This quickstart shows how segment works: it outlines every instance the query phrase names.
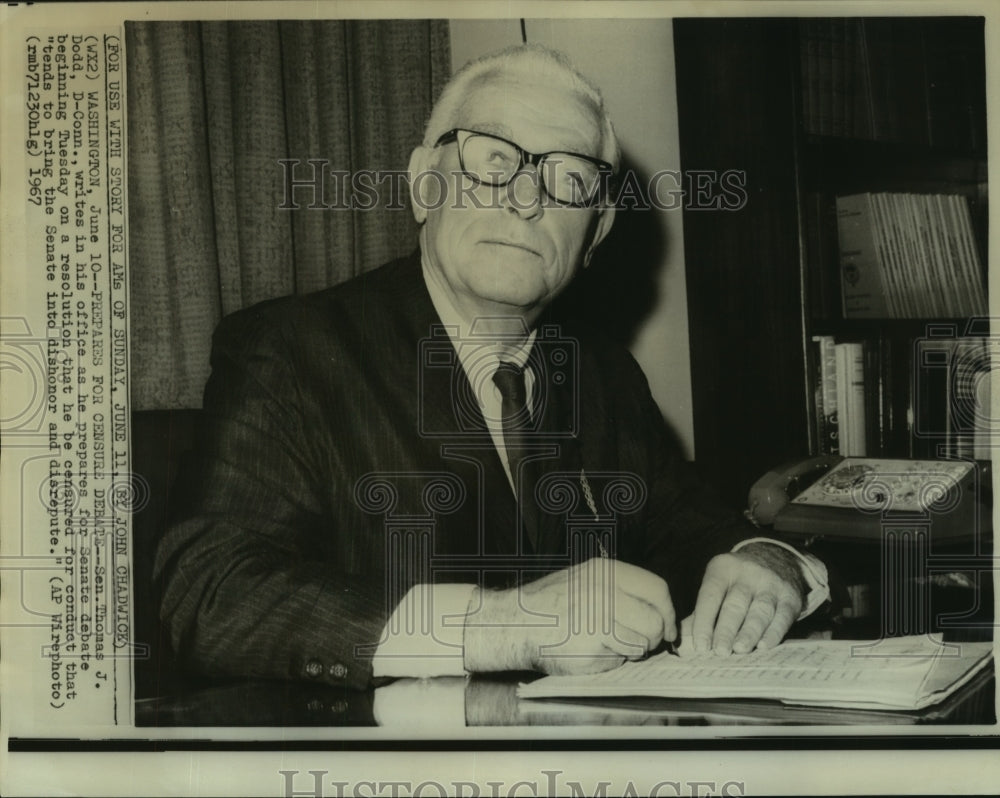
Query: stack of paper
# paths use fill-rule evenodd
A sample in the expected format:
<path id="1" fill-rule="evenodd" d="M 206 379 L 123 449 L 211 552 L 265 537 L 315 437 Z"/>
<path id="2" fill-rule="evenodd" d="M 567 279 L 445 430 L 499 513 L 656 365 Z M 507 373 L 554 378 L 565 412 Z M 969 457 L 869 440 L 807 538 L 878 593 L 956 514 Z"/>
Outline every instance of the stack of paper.
<path id="1" fill-rule="evenodd" d="M 820 640 L 788 641 L 772 649 L 725 657 L 706 652 L 680 657 L 667 652 L 642 662 L 627 663 L 617 669 L 587 676 L 549 676 L 519 687 L 518 695 L 527 698 L 623 696 L 651 696 L 681 698 L 737 698 L 774 699 L 793 704 L 903 710 L 915 710 L 940 702 L 992 662 L 992 642 L 944 643 L 928 636 L 912 636 L 873 641 Z"/>

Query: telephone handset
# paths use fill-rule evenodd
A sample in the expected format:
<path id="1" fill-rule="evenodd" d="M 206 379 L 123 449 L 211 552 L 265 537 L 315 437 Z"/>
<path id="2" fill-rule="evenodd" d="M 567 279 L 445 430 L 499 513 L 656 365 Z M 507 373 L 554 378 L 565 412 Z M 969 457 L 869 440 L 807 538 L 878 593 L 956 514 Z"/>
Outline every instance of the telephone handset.
<path id="1" fill-rule="evenodd" d="M 749 488 L 747 518 L 757 526 L 772 525 L 778 513 L 788 505 L 792 498 L 802 491 L 844 458 L 839 455 L 823 455 L 815 457 L 793 461 L 768 471 Z"/>

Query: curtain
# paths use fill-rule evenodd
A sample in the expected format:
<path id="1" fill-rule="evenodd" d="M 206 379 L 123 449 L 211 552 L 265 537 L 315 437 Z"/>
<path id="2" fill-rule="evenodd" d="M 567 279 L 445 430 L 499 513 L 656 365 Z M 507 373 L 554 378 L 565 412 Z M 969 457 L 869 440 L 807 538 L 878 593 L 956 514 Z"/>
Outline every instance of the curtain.
<path id="1" fill-rule="evenodd" d="M 330 171 L 404 170 L 413 147 L 419 144 L 432 104 L 448 75 L 450 62 L 447 22 L 399 20 L 170 23 L 166 22 L 127 24 L 131 393 L 134 410 L 198 407 L 208 374 L 211 332 L 224 315 L 271 297 L 314 291 L 335 284 L 413 250 L 417 235 L 403 181 L 397 179 L 378 184 L 379 202 L 368 211 L 343 210 L 353 198 L 366 205 L 372 195 L 330 175 Z M 286 180 L 306 181 L 317 177 L 325 169 L 324 193 L 298 187 L 292 197 L 300 209 L 287 209 Z M 340 209 L 309 209 L 314 199 Z M 327 162 L 313 170 L 309 160 Z"/>

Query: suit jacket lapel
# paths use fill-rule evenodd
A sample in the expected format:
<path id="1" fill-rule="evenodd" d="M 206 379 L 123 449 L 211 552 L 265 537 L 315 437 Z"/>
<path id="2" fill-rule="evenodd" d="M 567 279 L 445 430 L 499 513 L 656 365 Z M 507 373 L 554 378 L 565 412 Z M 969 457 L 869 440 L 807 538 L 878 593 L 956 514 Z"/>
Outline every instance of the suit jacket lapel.
<path id="1" fill-rule="evenodd" d="M 556 379 L 552 367 L 545 363 L 546 354 L 536 343 L 529 361 L 537 377 L 535 384 L 535 407 L 538 433 L 537 440 L 540 446 L 554 451 L 554 455 L 538 461 L 534 471 L 536 480 L 543 480 L 541 500 L 536 503 L 536 511 L 528 522 L 529 531 L 537 556 L 564 556 L 568 554 L 566 516 L 576 512 L 577 506 L 553 513 L 553 502 L 545 496 L 545 483 L 552 485 L 553 474 L 560 473 L 574 481 L 582 465 L 580 443 L 577 436 L 579 385 L 575 379 Z"/>
<path id="2" fill-rule="evenodd" d="M 418 403 L 416 421 L 419 435 L 442 461 L 443 466 L 459 475 L 466 489 L 468 512 L 447 520 L 463 525 L 451 533 L 464 539 L 462 550 L 491 555 L 512 555 L 516 552 L 518 523 L 515 500 L 501 461 L 491 438 L 476 397 L 445 328 L 435 310 L 422 275 L 418 251 L 390 290 L 399 295 L 397 303 L 408 329 L 406 338 L 412 342 L 414 400 Z M 473 544 L 474 536 L 481 540 L 478 548 Z"/>

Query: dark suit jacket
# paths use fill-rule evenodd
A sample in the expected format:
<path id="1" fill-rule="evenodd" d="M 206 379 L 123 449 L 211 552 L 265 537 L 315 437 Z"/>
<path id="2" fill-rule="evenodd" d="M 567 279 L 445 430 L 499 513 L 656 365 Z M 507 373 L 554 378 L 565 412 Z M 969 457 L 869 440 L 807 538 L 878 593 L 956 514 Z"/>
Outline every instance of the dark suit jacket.
<path id="1" fill-rule="evenodd" d="M 541 326 L 532 355 L 536 388 L 537 505 L 521 528 L 512 491 L 462 368 L 432 306 L 416 256 L 394 262 L 326 292 L 265 302 L 224 319 L 216 332 L 197 451 L 182 475 L 182 503 L 157 552 L 157 574 L 163 581 L 162 614 L 179 657 L 201 673 L 313 679 L 362 687 L 371 681 L 370 659 L 389 614 L 411 585 L 418 582 L 475 582 L 488 586 L 507 586 L 594 555 L 594 535 L 601 536 L 611 556 L 646 567 L 667 579 L 680 618 L 691 610 L 707 559 L 728 549 L 751 530 L 738 516 L 723 512 L 697 482 L 673 446 L 641 370 L 626 351 L 582 330 Z M 585 469 L 594 507 L 585 500 L 579 469 Z"/>

